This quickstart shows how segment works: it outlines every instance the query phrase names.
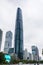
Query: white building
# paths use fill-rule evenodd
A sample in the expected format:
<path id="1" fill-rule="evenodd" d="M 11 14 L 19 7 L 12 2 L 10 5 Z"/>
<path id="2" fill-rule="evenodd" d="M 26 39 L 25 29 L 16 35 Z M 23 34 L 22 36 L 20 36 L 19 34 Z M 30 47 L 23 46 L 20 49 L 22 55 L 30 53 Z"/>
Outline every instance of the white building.
<path id="1" fill-rule="evenodd" d="M 29 52 L 28 51 L 27 60 L 32 60 L 32 54 Z"/>
<path id="2" fill-rule="evenodd" d="M 31 53 L 28 52 L 26 48 L 24 51 L 23 58 L 25 60 L 32 60 L 32 56 Z"/>
<path id="3" fill-rule="evenodd" d="M 23 60 L 27 60 L 27 55 L 28 53 L 26 48 L 23 53 Z"/>
<path id="4" fill-rule="evenodd" d="M 12 32 L 10 31 L 9 30 L 6 34 L 5 42 L 4 51 L 6 53 L 8 53 L 10 47 L 11 49 L 12 47 Z"/>

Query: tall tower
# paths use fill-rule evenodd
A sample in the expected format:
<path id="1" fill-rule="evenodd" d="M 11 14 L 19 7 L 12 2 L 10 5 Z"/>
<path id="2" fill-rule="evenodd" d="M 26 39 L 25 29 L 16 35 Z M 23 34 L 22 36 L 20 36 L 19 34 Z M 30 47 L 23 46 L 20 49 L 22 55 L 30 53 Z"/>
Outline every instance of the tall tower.
<path id="1" fill-rule="evenodd" d="M 1 51 L 2 39 L 2 33 L 3 33 L 1 29 L 0 30 L 0 51 Z"/>
<path id="2" fill-rule="evenodd" d="M 15 33 L 15 41 L 14 39 L 15 43 L 14 45 L 15 47 L 15 53 L 17 54 L 18 58 L 23 59 L 23 23 L 22 16 L 22 12 L 20 8 L 18 8 L 17 11 L 17 16 L 16 20 Z"/>
<path id="3" fill-rule="evenodd" d="M 36 46 L 32 46 L 32 50 L 33 60 L 37 60 L 38 62 L 39 58 L 39 51 L 37 47 Z"/>
<path id="4" fill-rule="evenodd" d="M 8 53 L 10 47 L 11 49 L 12 47 L 12 33 L 13 32 L 10 31 L 6 32 L 6 36 L 5 43 L 4 52 L 7 53 Z"/>

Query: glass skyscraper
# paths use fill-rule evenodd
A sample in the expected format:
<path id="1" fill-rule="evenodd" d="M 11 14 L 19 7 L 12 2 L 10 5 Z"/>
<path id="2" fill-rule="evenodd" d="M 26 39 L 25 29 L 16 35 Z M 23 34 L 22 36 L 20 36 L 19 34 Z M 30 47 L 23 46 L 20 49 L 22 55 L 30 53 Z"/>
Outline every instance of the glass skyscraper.
<path id="1" fill-rule="evenodd" d="M 7 53 L 8 53 L 10 47 L 11 49 L 12 47 L 12 33 L 13 32 L 10 31 L 6 32 L 5 44 L 4 48 L 4 52 Z"/>
<path id="2" fill-rule="evenodd" d="M 1 51 L 2 39 L 2 35 L 3 31 L 0 29 L 0 51 Z"/>
<path id="3" fill-rule="evenodd" d="M 14 39 L 15 43 L 14 45 L 15 47 L 15 53 L 17 54 L 18 58 L 23 59 L 23 23 L 22 16 L 22 12 L 20 8 L 18 8 L 17 11 L 16 23 L 15 30 L 15 41 Z"/>
<path id="4" fill-rule="evenodd" d="M 38 62 L 39 58 L 39 51 L 37 47 L 36 46 L 32 46 L 32 48 L 33 60 L 37 60 Z"/>

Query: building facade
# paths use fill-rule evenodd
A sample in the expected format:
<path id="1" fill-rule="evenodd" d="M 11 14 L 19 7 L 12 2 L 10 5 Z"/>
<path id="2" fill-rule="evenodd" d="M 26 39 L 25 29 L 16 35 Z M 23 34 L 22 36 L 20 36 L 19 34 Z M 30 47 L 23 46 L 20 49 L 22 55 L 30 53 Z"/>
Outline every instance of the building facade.
<path id="1" fill-rule="evenodd" d="M 10 31 L 6 32 L 5 44 L 4 48 L 4 52 L 7 53 L 8 53 L 10 47 L 11 49 L 12 47 L 12 33 L 13 32 Z"/>
<path id="2" fill-rule="evenodd" d="M 39 51 L 37 47 L 36 46 L 32 46 L 32 52 L 33 60 L 34 60 L 38 61 L 39 59 Z"/>
<path id="3" fill-rule="evenodd" d="M 23 23 L 22 16 L 22 12 L 20 8 L 18 8 L 17 11 L 16 23 L 15 30 L 15 41 L 14 39 L 15 43 L 14 45 L 15 49 L 15 52 L 20 59 L 23 59 Z"/>
<path id="4" fill-rule="evenodd" d="M 23 60 L 32 60 L 32 54 L 31 53 L 26 50 L 28 49 L 25 49 L 23 53 Z"/>
<path id="5" fill-rule="evenodd" d="M 1 49 L 2 41 L 2 36 L 3 32 L 0 28 L 0 51 L 1 53 Z"/>
<path id="6" fill-rule="evenodd" d="M 23 60 L 27 60 L 27 58 L 28 52 L 26 48 L 23 52 Z"/>
<path id="7" fill-rule="evenodd" d="M 14 48 L 9 48 L 8 53 L 9 54 L 13 54 L 14 52 Z"/>
<path id="8" fill-rule="evenodd" d="M 32 60 L 32 55 L 29 51 L 27 55 L 27 60 Z"/>

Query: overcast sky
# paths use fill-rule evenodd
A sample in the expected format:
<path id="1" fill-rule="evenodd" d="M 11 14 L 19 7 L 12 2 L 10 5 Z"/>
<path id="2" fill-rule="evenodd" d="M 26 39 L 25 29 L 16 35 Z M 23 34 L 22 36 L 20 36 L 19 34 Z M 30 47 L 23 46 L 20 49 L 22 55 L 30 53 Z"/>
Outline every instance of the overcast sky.
<path id="1" fill-rule="evenodd" d="M 32 45 L 36 45 L 37 46 L 39 50 L 40 56 L 42 55 L 43 41 L 43 0 L 0 0 L 0 29 L 2 29 L 3 33 L 3 40 L 2 45 L 2 49 L 3 51 L 5 40 L 5 35 L 7 31 L 11 30 L 13 34 L 13 39 L 12 43 L 14 44 L 14 36 L 15 32 L 14 34 L 15 30 L 15 26 L 16 18 L 17 9 L 19 6 L 22 10 L 23 20 L 23 27 L 24 33 L 23 31 L 24 37 L 24 48 L 27 48 L 30 53 L 31 51 L 31 47 Z M 13 45 L 12 44 L 12 46 L 13 46 Z"/>

